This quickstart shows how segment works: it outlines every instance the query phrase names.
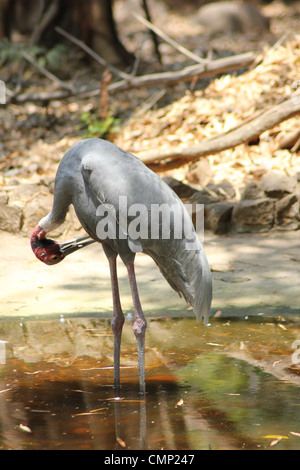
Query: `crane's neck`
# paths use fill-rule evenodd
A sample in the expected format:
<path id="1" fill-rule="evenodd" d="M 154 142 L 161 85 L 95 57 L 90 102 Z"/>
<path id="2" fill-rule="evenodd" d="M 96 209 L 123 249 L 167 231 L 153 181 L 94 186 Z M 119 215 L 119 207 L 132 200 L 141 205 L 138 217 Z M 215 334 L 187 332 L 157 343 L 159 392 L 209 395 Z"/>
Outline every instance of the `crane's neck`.
<path id="1" fill-rule="evenodd" d="M 70 204 L 72 200 L 68 192 L 68 181 L 66 182 L 60 178 L 56 178 L 54 195 L 53 206 L 51 212 L 40 220 L 38 224 L 43 230 L 46 233 L 50 232 L 60 226 L 64 221 Z"/>
<path id="2" fill-rule="evenodd" d="M 52 212 L 46 216 L 41 219 L 38 224 L 39 227 L 46 233 L 53 231 L 55 229 L 60 226 L 62 222 L 60 221 L 55 221 L 57 220 L 53 219 L 53 215 Z"/>

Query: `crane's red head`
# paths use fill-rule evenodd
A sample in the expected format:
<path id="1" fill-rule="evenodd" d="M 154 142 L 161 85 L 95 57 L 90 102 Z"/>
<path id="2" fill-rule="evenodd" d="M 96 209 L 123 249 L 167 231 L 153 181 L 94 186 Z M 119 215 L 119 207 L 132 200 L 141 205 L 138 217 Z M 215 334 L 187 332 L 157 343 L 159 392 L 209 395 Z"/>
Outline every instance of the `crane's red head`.
<path id="1" fill-rule="evenodd" d="M 65 255 L 61 252 L 60 245 L 52 239 L 46 239 L 46 232 L 39 226 L 37 226 L 32 233 L 31 238 L 31 247 L 36 257 L 41 261 L 48 265 L 53 265 L 58 263 L 64 259 Z"/>

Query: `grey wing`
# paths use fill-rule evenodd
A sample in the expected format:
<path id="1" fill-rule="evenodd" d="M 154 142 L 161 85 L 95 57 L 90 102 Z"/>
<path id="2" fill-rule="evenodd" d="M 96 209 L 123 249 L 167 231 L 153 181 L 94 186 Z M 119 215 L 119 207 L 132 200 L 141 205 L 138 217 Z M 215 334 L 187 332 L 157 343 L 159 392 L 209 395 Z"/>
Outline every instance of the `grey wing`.
<path id="1" fill-rule="evenodd" d="M 118 227 L 126 240 L 120 240 L 118 231 L 114 244 L 124 261 L 129 253 L 142 251 L 151 256 L 172 288 L 184 297 L 193 307 L 198 321 L 203 317 L 207 324 L 210 309 L 212 294 L 212 285 L 210 269 L 202 246 L 193 227 L 192 222 L 181 201 L 171 189 L 162 180 L 135 157 L 125 153 L 118 160 L 113 152 L 109 163 L 92 155 L 85 156 L 82 161 L 82 172 L 87 183 L 94 196 L 102 204 L 111 204 L 116 211 Z M 147 237 L 136 240 L 130 233 L 130 219 L 126 211 L 135 204 L 142 204 L 145 208 L 145 214 L 148 218 L 148 228 Z M 157 228 L 155 224 L 151 225 L 153 210 L 163 206 L 171 211 L 171 218 L 163 212 L 158 224 L 161 231 L 158 238 L 153 237 L 150 229 Z M 179 220 L 184 220 L 189 234 L 188 238 L 184 230 L 176 234 Z M 127 196 L 127 206 L 120 208 L 119 201 L 120 196 Z M 164 228 L 163 224 L 167 220 L 171 224 Z M 120 228 L 120 219 L 125 221 Z"/>

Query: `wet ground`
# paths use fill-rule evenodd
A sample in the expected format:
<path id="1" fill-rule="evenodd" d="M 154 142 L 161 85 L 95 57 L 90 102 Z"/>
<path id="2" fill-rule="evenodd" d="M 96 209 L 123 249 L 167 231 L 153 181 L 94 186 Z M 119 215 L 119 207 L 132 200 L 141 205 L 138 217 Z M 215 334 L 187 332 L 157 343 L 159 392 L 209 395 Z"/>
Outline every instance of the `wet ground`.
<path id="1" fill-rule="evenodd" d="M 1 233 L 2 247 L 0 345 L 0 449 L 149 449 L 153 450 L 242 449 L 300 449 L 300 344 L 299 243 L 297 233 L 252 237 L 208 238 L 205 247 L 213 269 L 214 285 L 213 317 L 208 328 L 196 322 L 182 300 L 161 279 L 157 270 L 146 257 L 139 257 L 137 271 L 143 306 L 148 319 L 146 342 L 146 370 L 147 392 L 144 400 L 139 395 L 136 344 L 132 329 L 131 301 L 124 270 L 120 270 L 122 299 L 126 316 L 122 347 L 121 391 L 116 394 L 113 388 L 113 340 L 110 327 L 111 307 L 108 268 L 98 247 L 90 247 L 55 267 L 47 267 L 33 259 L 26 239 Z"/>

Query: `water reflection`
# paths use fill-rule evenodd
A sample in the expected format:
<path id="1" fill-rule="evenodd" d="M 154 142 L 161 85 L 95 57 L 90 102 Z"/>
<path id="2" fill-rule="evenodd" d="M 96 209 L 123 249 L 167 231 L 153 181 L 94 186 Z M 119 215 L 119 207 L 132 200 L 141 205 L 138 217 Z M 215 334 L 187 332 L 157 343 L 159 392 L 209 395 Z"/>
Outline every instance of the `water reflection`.
<path id="1" fill-rule="evenodd" d="M 147 373 L 147 392 L 145 400 L 139 397 L 136 346 L 130 323 L 125 326 L 122 348 L 121 391 L 117 397 L 112 386 L 113 377 L 112 362 L 112 337 L 109 322 L 92 318 L 34 321 L 0 321 L 0 339 L 5 346 L 0 367 L 0 449 L 192 449 L 257 449 L 261 448 L 296 449 L 300 447 L 300 422 L 299 369 L 290 360 L 292 343 L 297 335 L 298 323 L 294 321 L 284 326 L 278 321 L 215 321 L 206 329 L 191 319 L 149 320 L 146 357 Z"/>

